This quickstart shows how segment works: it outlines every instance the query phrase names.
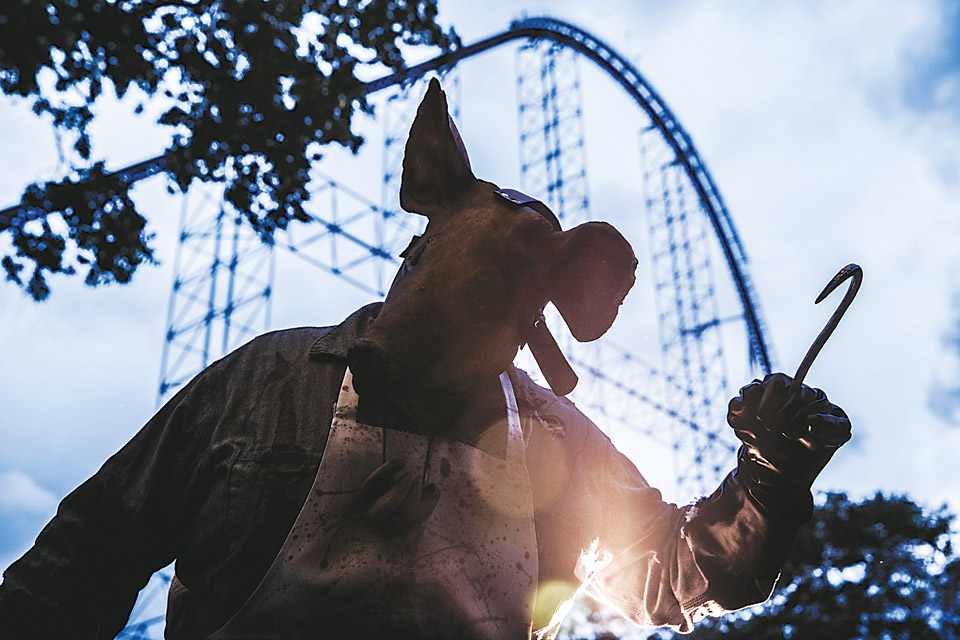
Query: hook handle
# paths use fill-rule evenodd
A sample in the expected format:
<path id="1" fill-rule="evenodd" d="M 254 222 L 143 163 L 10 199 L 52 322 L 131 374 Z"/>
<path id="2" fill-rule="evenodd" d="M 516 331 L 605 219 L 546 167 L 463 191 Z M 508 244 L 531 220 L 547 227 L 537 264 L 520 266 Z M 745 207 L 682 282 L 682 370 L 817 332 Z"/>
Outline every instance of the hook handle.
<path id="1" fill-rule="evenodd" d="M 807 352 L 794 377 L 789 389 L 791 396 L 799 391 L 804 378 L 813 362 L 830 336 L 838 325 L 842 317 L 853 301 L 862 283 L 863 273 L 859 265 L 852 263 L 842 268 L 831 280 L 816 299 L 814 304 L 818 304 L 823 300 L 846 280 L 852 278 L 850 285 L 840 304 Z"/>

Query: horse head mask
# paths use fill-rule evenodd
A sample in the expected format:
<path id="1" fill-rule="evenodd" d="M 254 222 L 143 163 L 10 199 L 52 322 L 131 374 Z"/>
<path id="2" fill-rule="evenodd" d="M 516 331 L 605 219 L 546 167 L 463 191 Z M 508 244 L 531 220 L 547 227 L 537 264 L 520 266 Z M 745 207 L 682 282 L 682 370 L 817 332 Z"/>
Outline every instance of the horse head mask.
<path id="1" fill-rule="evenodd" d="M 415 237 L 401 256 L 405 259 L 386 297 L 381 312 L 349 350 L 348 357 L 358 393 L 366 388 L 463 389 L 485 377 L 494 376 L 509 367 L 521 345 L 529 343 L 547 380 L 558 394 L 569 392 L 576 380 L 542 322 L 542 311 L 547 302 L 553 302 L 576 340 L 593 341 L 605 333 L 615 319 L 619 306 L 634 281 L 637 262 L 630 245 L 614 227 L 602 222 L 589 222 L 562 232 L 555 218 L 541 203 L 474 177 L 461 137 L 448 113 L 446 98 L 437 81 L 432 80 L 415 118 L 406 145 L 399 202 L 404 210 L 428 217 L 425 233 Z"/>

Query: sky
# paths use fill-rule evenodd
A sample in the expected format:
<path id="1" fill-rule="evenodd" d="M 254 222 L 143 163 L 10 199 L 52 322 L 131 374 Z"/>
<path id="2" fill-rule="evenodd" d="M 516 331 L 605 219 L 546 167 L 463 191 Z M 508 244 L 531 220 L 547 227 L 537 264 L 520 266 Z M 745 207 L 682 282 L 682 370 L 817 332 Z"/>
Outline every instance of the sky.
<path id="1" fill-rule="evenodd" d="M 945 503 L 960 514 L 960 474 L 955 473 L 960 427 L 948 390 L 960 383 L 960 366 L 948 338 L 959 330 L 960 209 L 960 4 L 943 0 L 816 2 L 527 2 L 440 0 L 441 21 L 454 25 L 466 44 L 501 30 L 522 13 L 564 19 L 598 36 L 638 66 L 691 136 L 726 201 L 750 260 L 750 272 L 775 352 L 775 368 L 792 373 L 841 295 L 814 306 L 814 297 L 840 266 L 857 261 L 866 273 L 862 291 L 806 379 L 850 413 L 854 435 L 814 486 L 862 497 L 877 491 L 904 493 L 931 509 Z M 138 186 L 135 198 L 152 223 L 159 266 L 142 266 L 131 285 L 89 289 L 76 279 L 51 278 L 52 297 L 35 304 L 11 284 L 0 286 L 0 568 L 26 551 L 63 496 L 96 471 L 154 412 L 181 206 L 158 177 Z M 580 60 L 593 216 L 620 226 L 641 257 L 637 283 L 616 326 L 617 338 L 649 340 L 649 259 L 643 255 L 645 227 L 623 210 L 638 182 L 636 140 L 644 119 L 613 82 Z M 516 134 L 514 55 L 513 49 L 484 55 L 465 66 L 461 78 L 461 129 L 476 174 L 506 186 L 519 186 Z M 57 146 L 48 123 L 33 116 L 27 104 L 0 97 L 0 205 L 14 204 L 26 183 L 58 176 Z M 152 123 L 160 108 L 149 103 L 142 116 L 133 114 L 138 97 L 132 93 L 123 101 L 102 104 L 92 128 L 93 155 L 116 169 L 164 150 L 170 134 Z M 293 271 L 278 279 L 273 326 L 335 324 L 370 295 L 339 289 L 316 274 Z M 379 202 L 379 125 L 370 122 L 370 142 L 357 158 L 330 150 L 322 168 Z M 731 393 L 752 377 L 734 340 L 727 347 Z M 643 443 L 623 444 L 639 466 Z M 717 281 L 728 279 L 723 264 L 714 263 Z"/>

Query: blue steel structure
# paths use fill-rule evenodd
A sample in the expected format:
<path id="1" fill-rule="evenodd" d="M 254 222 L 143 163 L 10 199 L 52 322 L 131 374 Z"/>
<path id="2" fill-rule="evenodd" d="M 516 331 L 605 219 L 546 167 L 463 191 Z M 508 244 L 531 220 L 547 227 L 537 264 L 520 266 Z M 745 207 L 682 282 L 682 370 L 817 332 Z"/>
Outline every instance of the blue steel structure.
<path id="1" fill-rule="evenodd" d="M 270 328 L 270 310 L 273 287 L 273 252 L 277 247 L 373 296 L 384 297 L 396 268 L 395 257 L 424 224 L 415 217 L 400 211 L 397 200 L 405 139 L 417 104 L 408 98 L 411 86 L 401 86 L 387 100 L 381 115 L 384 123 L 383 183 L 380 206 L 314 168 L 311 173 L 310 199 L 305 208 L 313 224 L 293 225 L 266 244 L 237 216 L 228 216 L 222 197 L 209 184 L 193 190 L 183 198 L 183 214 L 161 366 L 158 405 L 211 362 Z M 458 75 L 452 70 L 445 79 L 453 113 L 457 116 Z M 195 191 L 201 191 L 198 204 L 189 200 Z"/>
<path id="2" fill-rule="evenodd" d="M 607 339 L 586 345 L 576 342 L 564 329 L 564 323 L 554 308 L 547 309 L 547 324 L 554 329 L 560 346 L 582 378 L 572 397 L 600 424 L 634 432 L 672 452 L 675 484 L 679 492 L 692 495 L 703 491 L 721 473 L 720 460 L 729 465 L 729 446 L 721 446 L 715 435 L 724 428 L 713 415 L 706 419 L 714 396 L 702 393 L 696 376 L 683 375 L 695 367 L 688 361 L 685 366 L 657 367 Z M 517 51 L 518 146 L 523 190 L 543 198 L 568 229 L 591 218 L 578 52 L 556 42 L 539 39 L 522 44 Z M 674 326 L 662 332 L 665 361 L 674 361 L 676 339 L 682 335 Z M 653 285 L 657 292 L 674 292 L 683 280 L 679 273 L 675 279 L 659 278 Z M 722 370 L 722 362 L 697 362 L 697 368 L 709 371 Z M 660 326 L 670 322 L 671 313 L 660 313 Z M 520 363 L 536 370 L 530 358 Z M 673 253 L 683 252 L 681 245 L 673 244 Z M 692 277 L 708 277 L 702 274 L 688 274 Z"/>
<path id="3" fill-rule="evenodd" d="M 451 68 L 462 60 L 517 39 L 550 41 L 572 49 L 593 61 L 613 78 L 650 118 L 652 128 L 658 131 L 675 155 L 675 160 L 687 177 L 719 244 L 741 302 L 749 343 L 749 358 L 763 371 L 771 371 L 771 359 L 756 298 L 746 268 L 748 260 L 731 217 L 720 194 L 689 136 L 657 93 L 632 64 L 598 38 L 571 24 L 551 18 L 538 17 L 515 21 L 505 31 L 473 44 L 414 66 L 400 73 L 390 75 L 368 83 L 365 90 L 368 94 L 401 84 L 408 84 L 432 71 Z M 127 182 L 133 182 L 162 172 L 165 165 L 165 157 L 159 156 L 114 172 Z M 43 213 L 29 207 L 17 205 L 0 211 L 0 229 L 9 226 L 20 226 Z"/>
<path id="4" fill-rule="evenodd" d="M 674 465 L 678 483 L 706 487 L 731 465 L 731 456 L 720 443 L 729 430 L 722 419 L 728 397 L 719 312 L 706 228 L 696 198 L 675 155 L 654 127 L 647 127 L 640 136 L 645 208 L 648 222 L 650 263 L 658 318 L 662 373 L 667 382 L 663 402 L 688 419 L 690 428 L 674 428 Z"/>
<path id="5" fill-rule="evenodd" d="M 589 202 L 579 67 L 576 52 L 556 43 L 535 40 L 521 45 L 516 54 L 519 152 L 522 184 L 525 192 L 545 200 L 567 229 L 589 219 Z"/>
<path id="6" fill-rule="evenodd" d="M 590 217 L 578 57 L 585 56 L 613 78 L 644 112 L 647 122 L 639 126 L 644 194 L 642 205 L 648 219 L 651 270 L 660 331 L 661 361 L 657 366 L 606 340 L 586 346 L 560 339 L 581 380 L 575 400 L 607 429 L 628 428 L 677 453 L 677 488 L 681 495 L 695 495 L 713 487 L 722 472 L 732 464 L 731 445 L 718 437 L 727 393 L 720 328 L 728 319 L 719 318 L 710 247 L 716 247 L 728 270 L 742 310 L 733 320 L 744 322 L 749 361 L 763 372 L 771 370 L 770 349 L 765 339 L 757 301 L 747 273 L 747 258 L 731 217 L 692 140 L 657 93 L 631 63 L 599 39 L 573 25 L 547 17 L 515 20 L 506 31 L 367 85 L 367 93 L 396 88 L 381 113 L 384 123 L 383 183 L 380 205 L 368 200 L 315 169 L 308 209 L 313 223 L 292 227 L 265 246 L 224 204 L 222 196 L 208 186 L 198 202 L 195 190 L 184 199 L 183 219 L 166 336 L 158 398 L 162 400 L 219 356 L 269 327 L 274 253 L 282 249 L 370 294 L 384 296 L 397 263 L 395 256 L 420 227 L 415 217 L 400 213 L 396 201 L 403 145 L 416 102 L 407 98 L 413 84 L 429 72 L 447 73 L 465 59 L 514 40 L 524 41 L 517 51 L 519 150 L 524 190 L 547 201 L 568 229 Z M 119 637 L 132 638 L 160 637 L 162 615 L 139 605 L 134 620 Z M 130 183 L 163 171 L 165 160 L 161 156 L 118 171 Z M 39 213 L 21 206 L 0 211 L 0 227 L 24 223 Z M 166 588 L 170 578 L 161 572 L 147 591 Z"/>
<path id="7" fill-rule="evenodd" d="M 205 184 L 196 186 L 183 196 L 180 231 L 161 367 L 158 404 L 172 391 L 183 385 L 216 358 L 262 332 L 263 327 L 270 326 L 270 306 L 274 269 L 273 243 L 263 243 L 259 236 L 222 198 L 222 190 L 213 185 Z"/>
<path id="8" fill-rule="evenodd" d="M 715 184 L 690 137 L 658 94 L 630 62 L 598 38 L 574 25 L 553 18 L 535 17 L 514 21 L 508 30 L 453 52 L 415 66 L 402 73 L 390 75 L 368 84 L 368 91 L 376 91 L 399 82 L 406 82 L 439 68 L 449 67 L 461 60 L 516 39 L 543 40 L 556 43 L 578 52 L 594 62 L 616 81 L 650 118 L 652 128 L 658 131 L 675 155 L 675 160 L 689 180 L 705 215 L 713 228 L 742 304 L 749 343 L 749 357 L 762 371 L 771 371 L 771 359 L 756 298 L 746 268 L 748 260 L 731 217 Z"/>

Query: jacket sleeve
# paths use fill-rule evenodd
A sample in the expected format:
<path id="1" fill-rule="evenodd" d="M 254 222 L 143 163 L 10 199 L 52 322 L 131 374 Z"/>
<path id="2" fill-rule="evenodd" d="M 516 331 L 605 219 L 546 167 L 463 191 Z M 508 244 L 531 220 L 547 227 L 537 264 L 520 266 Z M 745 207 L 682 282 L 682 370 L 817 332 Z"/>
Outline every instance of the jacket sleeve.
<path id="1" fill-rule="evenodd" d="M 796 532 L 798 521 L 777 518 L 757 507 L 734 470 L 712 495 L 684 508 L 664 501 L 659 490 L 650 486 L 634 464 L 615 448 L 610 439 L 569 401 L 537 385 L 522 373 L 516 373 L 515 388 L 533 427 L 526 457 L 537 514 L 541 578 L 566 580 L 576 577 L 587 594 L 618 609 L 630 620 L 642 626 L 666 626 L 688 633 L 697 620 L 762 602 L 770 595 Z"/>
<path id="2" fill-rule="evenodd" d="M 694 505 L 681 508 L 663 501 L 658 490 L 650 488 L 632 463 L 609 445 L 600 474 L 593 474 L 601 500 L 602 516 L 598 534 L 599 564 L 592 567 L 582 559 L 576 571 L 591 596 L 616 607 L 635 623 L 646 626 L 669 626 L 682 633 L 691 632 L 694 623 L 708 615 L 718 615 L 764 601 L 774 589 L 780 567 L 789 552 L 797 527 L 796 523 L 779 522 L 763 514 L 749 498 L 733 471 L 713 494 Z"/>
<path id="3" fill-rule="evenodd" d="M 54 518 L 42 530 L 32 548 L 5 571 L 0 590 L 0 628 L 5 638 L 42 638 L 67 637 L 85 640 L 113 638 L 124 626 L 139 592 L 155 571 L 170 563 L 175 558 L 178 523 L 182 516 L 182 497 L 186 495 L 196 472 L 198 451 L 202 451 L 220 409 L 215 367 L 197 377 L 161 409 L 128 444 L 108 460 L 96 474 L 63 499 Z"/>

